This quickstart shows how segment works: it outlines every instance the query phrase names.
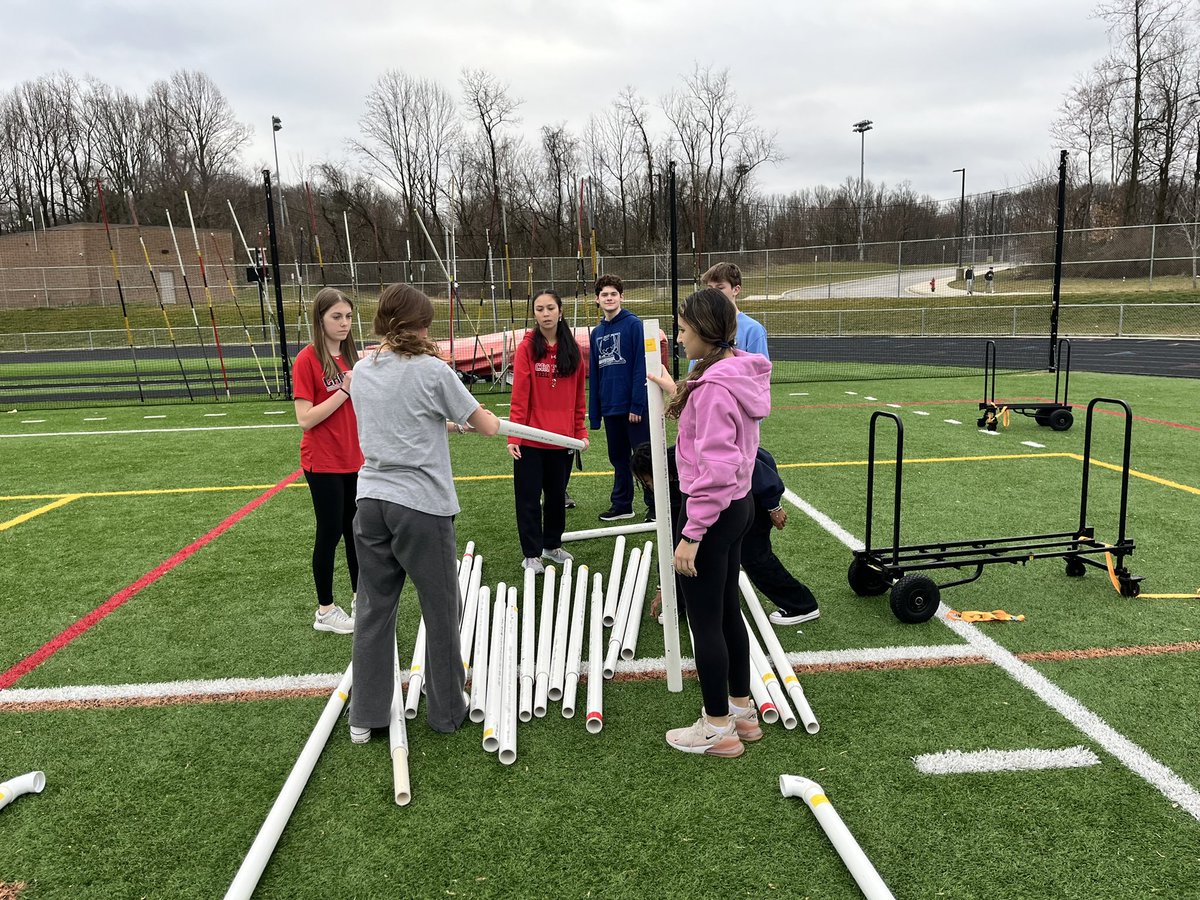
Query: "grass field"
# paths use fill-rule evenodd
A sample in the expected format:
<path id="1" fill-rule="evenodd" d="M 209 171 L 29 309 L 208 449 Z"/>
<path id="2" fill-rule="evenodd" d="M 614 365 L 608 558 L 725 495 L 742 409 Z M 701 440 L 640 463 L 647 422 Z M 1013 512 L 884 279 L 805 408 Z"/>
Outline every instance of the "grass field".
<path id="1" fill-rule="evenodd" d="M 856 897 L 857 888 L 806 806 L 778 792 L 782 772 L 818 780 L 896 897 L 1002 898 L 1200 896 L 1200 735 L 1195 726 L 1200 599 L 1154 599 L 1153 594 L 1196 594 L 1200 580 L 1200 419 L 1193 381 L 1081 374 L 1072 377 L 1072 397 L 1122 397 L 1135 414 L 1128 531 L 1138 544 L 1129 566 L 1145 579 L 1142 598 L 1120 598 L 1101 571 L 1068 579 L 1059 560 L 989 567 L 978 581 L 942 592 L 949 607 L 1024 614 L 1024 623 L 898 622 L 884 597 L 857 598 L 845 581 L 851 542 L 863 536 L 867 419 L 875 408 L 899 413 L 906 429 L 902 542 L 1028 534 L 1072 529 L 1078 520 L 1084 417 L 1060 434 L 1019 416 L 994 435 L 976 429 L 978 378 L 777 385 L 762 435 L 794 497 L 785 504 L 791 521 L 773 540 L 778 554 L 820 597 L 820 620 L 776 632 L 791 655 L 822 729 L 815 736 L 774 726 L 737 761 L 683 756 L 665 746 L 663 731 L 693 721 L 701 700 L 692 677 L 673 695 L 661 677 L 662 629 L 645 620 L 633 677 L 605 683 L 605 730 L 595 736 L 557 710 L 520 728 L 517 764 L 506 768 L 481 750 L 477 724 L 449 737 L 429 731 L 422 715 L 409 723 L 414 803 L 393 805 L 385 739 L 352 746 L 340 721 L 259 886 L 258 897 Z M 289 482 L 299 462 L 290 404 L 248 403 L 37 411 L 0 416 L 0 635 L 0 779 L 41 768 L 48 787 L 0 811 L 0 897 L 217 897 L 226 889 L 349 658 L 350 638 L 312 630 L 311 505 L 302 480 Z M 459 545 L 475 540 L 487 584 L 517 581 L 521 554 L 513 525 L 511 467 L 499 441 L 458 435 L 450 439 L 460 500 Z M 1091 767 L 929 775 L 918 771 L 913 757 L 949 751 L 1070 749 L 1090 749 L 1100 761 Z M 1096 414 L 1089 517 L 1101 538 L 1115 538 L 1121 417 Z M 595 525 L 611 484 L 601 433 L 572 482 L 568 528 Z M 233 517 L 238 520 L 95 622 L 85 617 Z M 1053 396 L 1052 375 L 1007 376 L 1005 398 Z M 399 637 L 403 664 L 412 652 L 417 607 L 410 587 L 402 598 Z M 874 536 L 889 535 L 891 465 L 879 472 Z M 577 560 L 607 574 L 611 541 L 574 544 Z M 133 697 L 174 682 L 188 682 L 168 704 Z M 207 679 L 247 679 L 240 694 L 218 696 Z M 342 603 L 350 601 L 344 566 L 336 583 Z M 882 456 L 891 458 L 891 432 L 881 428 Z M 479 393 L 488 406 L 507 398 Z"/>

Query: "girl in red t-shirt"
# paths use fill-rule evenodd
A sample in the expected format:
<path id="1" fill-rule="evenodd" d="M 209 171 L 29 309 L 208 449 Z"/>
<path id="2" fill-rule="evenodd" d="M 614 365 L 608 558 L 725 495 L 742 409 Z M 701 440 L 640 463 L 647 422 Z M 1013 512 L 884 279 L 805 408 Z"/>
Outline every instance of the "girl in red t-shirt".
<path id="1" fill-rule="evenodd" d="M 344 537 L 345 551 L 353 592 L 357 592 L 359 570 L 352 529 L 356 508 L 357 475 L 364 462 L 357 436 L 357 424 L 349 392 L 353 366 L 359 356 L 351 335 L 353 304 L 347 296 L 333 288 L 323 288 L 314 298 L 312 316 L 314 341 L 299 352 L 293 371 L 293 393 L 297 420 L 303 431 L 300 447 L 302 469 L 311 493 L 316 519 L 316 532 L 312 557 L 312 568 L 318 603 L 313 626 L 315 630 L 346 634 L 354 632 L 353 601 L 349 615 L 333 601 L 333 578 L 337 545 Z"/>
<path id="2" fill-rule="evenodd" d="M 581 363 L 581 352 L 570 327 L 564 322 L 561 296 L 546 288 L 533 297 L 532 308 L 537 327 L 528 332 L 515 353 L 510 421 L 582 439 L 586 450 L 589 436 L 584 424 L 585 399 L 584 392 L 585 370 Z M 573 557 L 561 546 L 565 520 L 565 492 L 574 453 L 546 444 L 510 437 L 507 448 L 514 461 L 514 481 L 518 532 L 525 560 L 523 566 L 538 572 L 543 570 L 542 558 L 560 565 Z"/>

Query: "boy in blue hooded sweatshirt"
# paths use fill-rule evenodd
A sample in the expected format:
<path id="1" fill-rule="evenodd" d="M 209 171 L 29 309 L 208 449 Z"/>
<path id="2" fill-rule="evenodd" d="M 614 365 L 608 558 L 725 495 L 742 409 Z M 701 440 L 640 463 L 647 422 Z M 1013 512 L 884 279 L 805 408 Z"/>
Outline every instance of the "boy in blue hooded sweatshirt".
<path id="1" fill-rule="evenodd" d="M 594 283 L 597 302 L 604 316 L 603 320 L 591 330 L 589 362 L 589 423 L 592 430 L 599 429 L 602 421 L 606 436 L 609 460 L 614 469 L 614 481 L 610 499 L 610 508 L 598 517 L 602 522 L 633 518 L 634 482 L 629 462 L 633 447 L 648 440 L 646 373 L 643 325 L 640 319 L 623 308 L 623 281 L 615 275 L 604 274 Z M 647 521 L 653 518 L 653 500 L 649 492 L 642 492 L 647 508 Z"/>

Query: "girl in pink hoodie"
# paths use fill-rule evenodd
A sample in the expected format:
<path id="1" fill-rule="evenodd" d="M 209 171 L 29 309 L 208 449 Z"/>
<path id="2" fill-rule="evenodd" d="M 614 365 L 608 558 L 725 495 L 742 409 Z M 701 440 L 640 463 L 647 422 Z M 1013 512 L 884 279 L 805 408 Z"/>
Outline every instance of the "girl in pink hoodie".
<path id="1" fill-rule="evenodd" d="M 687 298 L 679 308 L 679 338 L 687 354 L 696 364 L 668 406 L 667 415 L 680 419 L 675 451 L 684 506 L 675 530 L 678 538 L 674 559 L 692 632 L 696 663 L 704 703 L 701 716 L 694 725 L 667 732 L 667 744 L 684 752 L 725 757 L 741 756 L 744 742 L 763 737 L 749 691 L 750 665 L 748 639 L 741 614 L 738 580 L 742 540 L 753 519 L 753 500 L 748 494 L 759 441 L 759 423 L 770 411 L 770 362 L 761 356 L 735 349 L 737 308 L 719 291 L 710 287 Z M 665 376 L 649 376 L 669 394 L 677 387 Z"/>

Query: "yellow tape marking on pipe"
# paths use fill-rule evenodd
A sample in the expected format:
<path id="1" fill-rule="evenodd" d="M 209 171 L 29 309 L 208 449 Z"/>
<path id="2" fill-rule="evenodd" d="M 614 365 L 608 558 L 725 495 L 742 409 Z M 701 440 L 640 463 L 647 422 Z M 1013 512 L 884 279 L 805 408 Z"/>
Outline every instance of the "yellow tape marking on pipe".
<path id="1" fill-rule="evenodd" d="M 349 696 L 344 692 L 339 690 L 337 695 L 342 702 L 346 702 Z"/>
<path id="2" fill-rule="evenodd" d="M 784 683 L 787 684 L 794 682 L 798 683 L 798 678 L 793 674 L 788 676 L 784 679 Z"/>
<path id="3" fill-rule="evenodd" d="M 770 673 L 765 673 L 761 676 L 764 683 L 768 683 L 773 680 L 775 680 L 774 674 Z"/>
<path id="4" fill-rule="evenodd" d="M 644 350 L 648 353 L 655 353 L 658 349 L 658 343 L 656 338 L 644 338 Z"/>
<path id="5" fill-rule="evenodd" d="M 80 494 L 72 494 L 60 498 L 50 503 L 14 518 L 0 524 L 0 532 L 7 530 L 54 509 L 62 507 L 80 498 Z"/>
<path id="6" fill-rule="evenodd" d="M 492 736 L 494 732 L 494 729 L 490 728 L 484 731 L 484 737 L 486 738 Z"/>
<path id="7" fill-rule="evenodd" d="M 815 794 L 812 798 L 810 802 L 813 807 L 817 806 L 824 803 L 829 803 L 829 802 L 825 794 Z"/>

